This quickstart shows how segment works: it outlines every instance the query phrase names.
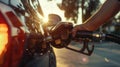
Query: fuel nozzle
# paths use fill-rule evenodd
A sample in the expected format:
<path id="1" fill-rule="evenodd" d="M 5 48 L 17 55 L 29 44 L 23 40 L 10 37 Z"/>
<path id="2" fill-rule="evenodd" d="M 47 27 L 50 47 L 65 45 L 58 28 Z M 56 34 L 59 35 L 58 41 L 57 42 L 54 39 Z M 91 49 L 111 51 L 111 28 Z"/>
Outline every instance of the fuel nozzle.
<path id="1" fill-rule="evenodd" d="M 53 27 L 50 31 L 50 35 L 52 36 L 53 40 L 51 43 L 53 43 L 50 45 L 54 45 L 53 46 L 58 48 L 62 48 L 68 45 L 70 42 L 72 38 L 70 38 L 71 34 L 71 31 L 73 27 L 72 23 L 66 22 L 61 22 L 59 23 Z"/>

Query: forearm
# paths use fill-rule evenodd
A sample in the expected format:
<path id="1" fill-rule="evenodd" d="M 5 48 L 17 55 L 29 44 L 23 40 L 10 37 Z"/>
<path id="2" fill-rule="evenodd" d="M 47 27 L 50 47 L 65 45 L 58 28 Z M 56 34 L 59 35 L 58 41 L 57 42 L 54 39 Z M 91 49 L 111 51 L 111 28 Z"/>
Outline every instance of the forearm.
<path id="1" fill-rule="evenodd" d="M 107 21 L 117 13 L 118 13 L 118 12 L 120 9 L 120 2 L 117 0 L 107 0 L 98 11 L 98 12 L 89 18 L 85 23 L 86 27 L 88 27 L 88 29 L 93 30 L 99 29 L 98 28 L 98 27 L 105 23 Z"/>

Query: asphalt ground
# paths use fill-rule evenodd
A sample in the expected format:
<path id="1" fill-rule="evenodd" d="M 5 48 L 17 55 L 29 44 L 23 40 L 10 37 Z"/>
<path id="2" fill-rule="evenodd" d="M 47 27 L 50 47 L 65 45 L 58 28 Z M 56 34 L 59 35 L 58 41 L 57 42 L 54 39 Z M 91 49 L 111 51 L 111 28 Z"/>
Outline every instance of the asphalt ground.
<path id="1" fill-rule="evenodd" d="M 95 48 L 93 54 L 90 56 L 88 56 L 72 51 L 65 48 L 59 49 L 54 48 L 56 56 L 57 62 L 57 67 L 120 67 L 120 57 L 119 59 L 120 55 L 120 45 L 117 44 L 112 42 L 105 42 L 99 43 L 97 42 L 93 45 L 95 45 Z M 76 48 L 80 47 L 81 44 L 77 43 L 71 43 L 72 45 L 72 47 Z"/>

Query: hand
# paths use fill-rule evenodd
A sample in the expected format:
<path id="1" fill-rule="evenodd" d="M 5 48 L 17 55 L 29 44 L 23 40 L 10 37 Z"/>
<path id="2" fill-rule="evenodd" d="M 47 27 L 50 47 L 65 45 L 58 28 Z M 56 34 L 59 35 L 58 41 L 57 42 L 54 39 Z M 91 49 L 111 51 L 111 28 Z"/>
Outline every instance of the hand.
<path id="1" fill-rule="evenodd" d="M 87 28 L 84 24 L 80 24 L 82 25 L 77 25 L 73 28 L 72 32 L 72 36 L 75 37 L 77 31 L 91 31 L 91 30 Z"/>

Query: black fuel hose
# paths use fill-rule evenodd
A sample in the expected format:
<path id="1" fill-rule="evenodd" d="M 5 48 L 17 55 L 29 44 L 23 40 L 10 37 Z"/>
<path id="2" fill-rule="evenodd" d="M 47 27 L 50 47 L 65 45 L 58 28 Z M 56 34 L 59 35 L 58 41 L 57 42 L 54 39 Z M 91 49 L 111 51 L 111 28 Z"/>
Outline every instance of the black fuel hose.
<path id="1" fill-rule="evenodd" d="M 96 33 L 89 31 L 78 31 L 76 34 L 75 38 L 87 38 L 93 40 L 93 41 L 98 40 L 102 40 L 109 41 L 120 44 L 120 36 L 119 36 L 115 34 L 110 34 L 100 33 Z"/>
<path id="2" fill-rule="evenodd" d="M 120 44 L 120 36 L 113 34 L 106 34 L 105 36 L 105 40 L 108 41 L 114 42 Z"/>

